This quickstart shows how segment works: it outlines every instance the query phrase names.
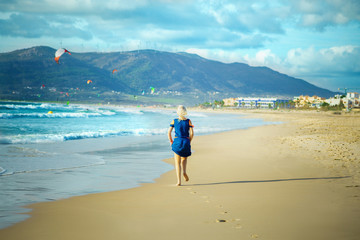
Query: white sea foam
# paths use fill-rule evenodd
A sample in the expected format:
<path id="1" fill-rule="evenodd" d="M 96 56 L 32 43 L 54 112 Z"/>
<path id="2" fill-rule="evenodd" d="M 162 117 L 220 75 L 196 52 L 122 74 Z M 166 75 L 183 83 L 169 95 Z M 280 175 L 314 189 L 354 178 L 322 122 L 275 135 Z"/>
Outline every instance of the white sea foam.
<path id="1" fill-rule="evenodd" d="M 6 104 L 4 105 L 0 105 L 0 107 L 10 109 L 35 109 L 39 107 L 38 105 L 20 105 L 10 104 Z"/>
<path id="2" fill-rule="evenodd" d="M 61 142 L 66 141 L 93 138 L 100 138 L 116 136 L 144 136 L 165 135 L 167 132 L 167 128 L 159 128 L 151 129 L 139 128 L 137 129 L 127 129 L 115 130 L 97 131 L 99 132 L 91 131 L 87 131 L 71 133 L 61 134 L 31 134 L 19 136 L 20 135 L 12 135 L 4 137 L 0 137 L 0 144 L 15 144 L 38 143 L 44 143 Z M 195 130 L 196 134 L 204 134 L 213 133 L 231 130 L 233 128 L 227 127 L 215 127 L 211 128 L 201 127 Z"/>
<path id="3" fill-rule="evenodd" d="M 134 129 L 126 129 L 108 130 L 90 131 L 86 131 L 58 134 L 34 134 L 16 135 L 12 135 L 4 136 L 0 137 L 0 144 L 16 144 L 39 143 L 44 143 L 61 142 L 65 141 L 82 139 L 95 138 L 100 138 L 116 136 L 143 136 L 162 135 L 166 135 L 167 128 L 155 128 L 151 129 L 141 128 Z M 196 134 L 205 134 L 226 131 L 232 130 L 234 128 L 223 126 L 217 127 L 195 127 Z"/>
<path id="4" fill-rule="evenodd" d="M 141 128 L 139 129 L 127 129 L 115 130 L 91 131 L 87 131 L 71 133 L 61 134 L 38 134 L 16 135 L 11 135 L 0 137 L 0 144 L 17 144 L 40 143 L 44 143 L 61 142 L 65 141 L 82 139 L 93 138 L 101 138 L 115 136 L 141 136 L 164 135 L 168 129 L 163 128 L 161 129 L 145 129 Z"/>
<path id="5" fill-rule="evenodd" d="M 0 113 L 0 119 L 23 118 L 81 118 L 96 117 L 105 115 L 110 116 L 108 115 L 113 115 L 117 114 L 115 112 L 107 111 L 101 111 L 99 112 L 62 112 L 58 113 L 54 112 L 50 114 L 51 113 Z"/>
<path id="6" fill-rule="evenodd" d="M 112 116 L 110 115 L 115 115 L 116 113 L 112 111 L 101 111 L 100 114 L 103 115 Z"/>
<path id="7" fill-rule="evenodd" d="M 141 115 L 145 113 L 143 111 L 138 109 L 124 108 L 116 108 L 115 110 L 118 112 L 130 114 L 137 114 Z"/>
<path id="8" fill-rule="evenodd" d="M 59 104 L 48 104 L 44 103 L 42 104 L 29 104 L 25 105 L 11 104 L 6 104 L 0 105 L 1 108 L 12 109 L 31 109 L 59 109 L 72 108 L 72 106 L 70 106 Z"/>

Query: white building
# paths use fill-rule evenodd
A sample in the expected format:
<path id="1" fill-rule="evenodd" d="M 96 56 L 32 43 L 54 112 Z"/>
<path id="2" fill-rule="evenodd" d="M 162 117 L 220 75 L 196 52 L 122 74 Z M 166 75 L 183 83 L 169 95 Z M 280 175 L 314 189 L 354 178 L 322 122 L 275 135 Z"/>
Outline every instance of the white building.
<path id="1" fill-rule="evenodd" d="M 260 108 L 265 109 L 274 108 L 282 104 L 284 107 L 288 106 L 289 102 L 289 100 L 273 98 L 245 98 L 239 97 L 237 100 L 239 104 L 238 105 L 239 108 Z"/>
<path id="2" fill-rule="evenodd" d="M 355 107 L 359 107 L 360 106 L 359 103 L 359 93 L 355 92 L 348 92 L 345 98 L 343 98 L 344 105 L 348 108 L 347 109 Z"/>
<path id="3" fill-rule="evenodd" d="M 346 97 L 350 99 L 359 99 L 359 93 L 355 92 L 351 92 L 347 93 L 347 96 Z"/>
<path id="4" fill-rule="evenodd" d="M 329 104 L 331 106 L 341 105 L 340 104 L 341 100 L 340 95 L 336 95 L 336 96 L 325 100 L 325 102 Z"/>
<path id="5" fill-rule="evenodd" d="M 332 98 L 326 99 L 325 102 L 326 102 L 331 106 L 340 105 L 341 102 L 341 100 L 346 108 L 347 109 L 355 107 L 360 107 L 360 104 L 359 93 L 355 92 L 350 92 L 348 93 L 347 93 L 346 97 L 341 98 L 341 95 L 336 95 Z"/>

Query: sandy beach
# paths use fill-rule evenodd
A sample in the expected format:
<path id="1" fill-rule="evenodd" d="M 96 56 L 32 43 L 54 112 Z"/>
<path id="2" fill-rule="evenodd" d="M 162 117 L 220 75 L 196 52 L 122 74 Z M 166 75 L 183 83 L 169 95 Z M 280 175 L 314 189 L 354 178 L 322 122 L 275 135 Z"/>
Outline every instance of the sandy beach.
<path id="1" fill-rule="evenodd" d="M 181 187 L 175 187 L 176 179 L 174 170 L 164 174 L 154 183 L 144 184 L 140 187 L 119 191 L 86 195 L 57 201 L 40 203 L 27 206 L 32 209 L 31 218 L 0 231 L 0 239 L 169 239 L 274 239 L 278 240 L 315 239 L 319 240 L 360 239 L 360 114 L 338 114 L 315 112 L 250 112 L 246 115 L 273 121 L 282 121 L 283 124 L 264 126 L 203 136 L 195 136 L 192 144 L 193 154 L 188 161 L 189 182 L 184 182 Z M 174 159 L 167 159 L 166 162 L 172 164 Z"/>

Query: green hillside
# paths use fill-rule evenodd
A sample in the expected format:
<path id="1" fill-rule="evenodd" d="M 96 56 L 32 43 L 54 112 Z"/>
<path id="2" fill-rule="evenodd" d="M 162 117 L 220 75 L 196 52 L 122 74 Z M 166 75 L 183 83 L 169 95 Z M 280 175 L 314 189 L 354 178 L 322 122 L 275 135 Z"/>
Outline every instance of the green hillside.
<path id="1" fill-rule="evenodd" d="M 247 96 L 267 96 L 290 97 L 297 95 L 316 95 L 326 97 L 332 96 L 334 93 L 328 90 L 317 87 L 303 80 L 294 78 L 277 72 L 265 67 L 254 67 L 241 63 L 227 64 L 202 58 L 194 54 L 161 52 L 153 50 L 143 50 L 126 52 L 94 53 L 77 53 L 70 50 L 71 56 L 66 53 L 60 58 L 59 65 L 53 60 L 56 49 L 42 46 L 0 54 L 0 99 L 62 101 L 64 100 L 98 102 L 139 103 L 189 103 L 194 104 L 226 97 Z M 151 87 L 155 88 L 155 92 L 151 93 Z M 93 82 L 87 84 L 88 79 Z"/>

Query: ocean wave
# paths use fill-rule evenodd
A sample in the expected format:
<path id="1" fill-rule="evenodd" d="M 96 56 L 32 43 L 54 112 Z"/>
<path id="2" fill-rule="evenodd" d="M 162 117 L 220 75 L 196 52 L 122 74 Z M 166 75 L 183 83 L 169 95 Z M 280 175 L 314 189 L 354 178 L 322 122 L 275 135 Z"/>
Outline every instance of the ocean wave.
<path id="1" fill-rule="evenodd" d="M 91 117 L 108 116 L 117 114 L 115 112 L 107 111 L 101 111 L 99 112 L 71 112 L 51 113 L 52 114 L 46 113 L 0 113 L 0 119 L 23 118 L 86 118 Z"/>
<path id="2" fill-rule="evenodd" d="M 91 131 L 85 131 L 72 133 L 54 134 L 39 134 L 17 135 L 13 135 L 0 137 L 0 144 L 17 144 L 40 143 L 47 143 L 68 141 L 92 138 L 101 138 L 117 136 L 145 136 L 162 135 L 166 135 L 167 128 L 158 128 L 152 129 L 138 128 L 136 129 L 125 129 L 113 130 Z M 200 127 L 195 130 L 196 134 L 200 134 L 200 135 L 213 133 L 227 131 L 234 129 L 230 127 Z M 246 126 L 242 127 L 246 129 Z"/>
<path id="3" fill-rule="evenodd" d="M 114 110 L 121 113 L 134 114 L 136 114 L 141 115 L 145 113 L 143 111 L 138 109 L 124 108 L 118 108 L 114 109 Z"/>
<path id="4" fill-rule="evenodd" d="M 7 104 L 1 105 L 0 103 L 0 109 L 17 109 L 22 110 L 31 109 L 29 110 L 36 109 L 59 109 L 72 108 L 71 106 L 60 104 L 50 104 L 45 103 L 41 104 L 29 104 L 25 105 L 21 104 Z"/>
<path id="5" fill-rule="evenodd" d="M 0 109 L 36 109 L 40 106 L 38 105 L 22 105 L 10 104 L 6 104 L 4 105 L 0 105 Z"/>
<path id="6" fill-rule="evenodd" d="M 140 115 L 144 114 L 144 111 L 142 109 L 121 107 L 113 107 L 101 106 L 103 107 L 89 105 L 75 104 L 70 105 L 60 104 L 43 103 L 41 104 L 32 103 L 27 105 L 13 104 L 6 104 L 0 105 L 0 109 L 10 109 L 22 111 L 23 110 L 43 110 L 52 111 L 56 110 L 61 111 L 75 111 L 75 114 L 71 115 L 69 112 L 67 115 L 63 115 L 57 114 L 47 115 L 47 113 L 0 113 L 0 118 L 8 118 L 31 117 L 76 117 L 76 113 L 80 113 L 82 113 L 78 116 L 83 117 L 83 112 L 90 112 L 89 115 L 92 116 L 97 114 L 95 113 L 99 113 L 103 115 L 113 115 L 117 113 L 122 113 Z M 160 110 L 159 113 L 163 113 Z"/>
<path id="7" fill-rule="evenodd" d="M 24 135 L 18 136 L 20 135 L 15 135 L 0 137 L 0 144 L 18 144 L 41 143 L 45 143 L 60 142 L 72 140 L 77 140 L 91 138 L 100 138 L 116 136 L 143 136 L 162 135 L 166 134 L 167 129 L 164 128 L 160 129 L 141 129 L 119 130 L 115 130 L 92 132 L 90 131 L 74 133 L 58 134 L 34 134 Z"/>
<path id="8" fill-rule="evenodd" d="M 88 110 L 86 111 L 92 110 L 96 111 L 100 108 L 99 107 L 76 104 L 69 104 L 71 105 L 56 103 L 45 103 L 37 104 L 39 103 L 19 104 L 14 103 L 10 104 L 6 104 L 0 103 L 0 109 L 11 110 L 20 110 L 18 111 L 27 110 L 46 110 L 50 111 L 59 110 L 65 111 L 74 110 L 82 111 L 80 110 Z"/>

